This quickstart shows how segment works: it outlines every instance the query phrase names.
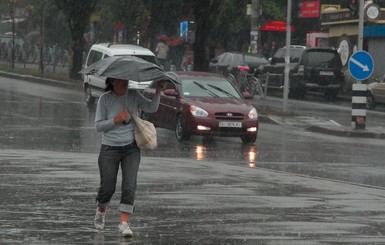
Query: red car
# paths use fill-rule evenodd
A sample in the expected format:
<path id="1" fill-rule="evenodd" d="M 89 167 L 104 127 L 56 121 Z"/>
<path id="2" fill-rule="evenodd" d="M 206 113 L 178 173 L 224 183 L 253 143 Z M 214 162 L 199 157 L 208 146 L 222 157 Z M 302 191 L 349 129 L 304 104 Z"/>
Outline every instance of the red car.
<path id="1" fill-rule="evenodd" d="M 171 74 L 175 75 L 179 84 L 168 83 L 164 91 L 162 92 L 158 111 L 154 113 L 143 113 L 142 117 L 152 122 L 158 127 L 175 130 L 176 138 L 180 141 L 189 140 L 191 135 L 199 135 L 207 137 L 217 136 L 240 137 L 244 143 L 255 143 L 258 131 L 258 116 L 256 108 L 246 102 L 245 98 L 251 98 L 249 93 L 241 94 L 233 84 L 223 76 L 214 73 L 192 72 L 176 72 Z M 156 89 L 149 87 L 142 92 L 147 97 L 151 97 Z"/>

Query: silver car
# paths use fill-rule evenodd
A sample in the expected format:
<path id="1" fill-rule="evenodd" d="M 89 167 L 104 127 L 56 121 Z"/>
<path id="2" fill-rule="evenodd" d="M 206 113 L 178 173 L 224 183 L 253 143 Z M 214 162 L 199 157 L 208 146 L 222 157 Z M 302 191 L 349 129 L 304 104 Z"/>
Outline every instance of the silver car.
<path id="1" fill-rule="evenodd" d="M 368 84 L 367 104 L 367 109 L 375 109 L 377 103 L 385 103 L 385 76 L 384 74 L 381 78 L 373 80 L 373 81 Z"/>

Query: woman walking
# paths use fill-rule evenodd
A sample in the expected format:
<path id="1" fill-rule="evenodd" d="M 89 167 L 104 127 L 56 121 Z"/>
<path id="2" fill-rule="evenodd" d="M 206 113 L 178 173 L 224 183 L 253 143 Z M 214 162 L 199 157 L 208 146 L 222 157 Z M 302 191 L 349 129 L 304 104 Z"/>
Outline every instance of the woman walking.
<path id="1" fill-rule="evenodd" d="M 165 80 L 157 83 L 155 96 L 150 100 L 146 99 L 142 94 L 135 90 L 127 90 L 128 86 L 128 81 L 126 80 L 107 78 L 106 83 L 106 91 L 99 99 L 97 105 L 95 119 L 95 126 L 97 131 L 102 133 L 102 143 L 98 160 L 100 176 L 100 185 L 96 199 L 97 207 L 94 223 L 95 227 L 100 230 L 104 228 L 106 211 L 108 205 L 115 191 L 118 171 L 120 166 L 122 173 L 121 194 L 120 205 L 119 209 L 121 213 L 118 229 L 122 236 L 132 237 L 133 233 L 130 228 L 128 223 L 130 216 L 134 211 L 134 203 L 137 180 L 137 175 L 141 158 L 140 151 L 135 142 L 134 135 L 134 123 L 130 114 L 136 115 L 140 109 L 146 112 L 154 112 L 158 109 L 160 98 L 160 93 L 165 85 Z"/>

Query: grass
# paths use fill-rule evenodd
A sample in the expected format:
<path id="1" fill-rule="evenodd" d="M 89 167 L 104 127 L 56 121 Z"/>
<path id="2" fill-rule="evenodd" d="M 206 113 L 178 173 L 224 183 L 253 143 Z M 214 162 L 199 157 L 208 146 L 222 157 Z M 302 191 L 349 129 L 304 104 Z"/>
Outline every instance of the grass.
<path id="1" fill-rule="evenodd" d="M 15 68 L 10 67 L 8 64 L 0 64 L 0 70 L 4 72 L 14 73 L 18 74 L 35 76 L 36 77 L 46 78 L 56 80 L 69 82 L 73 83 L 77 83 L 80 81 L 78 80 L 69 78 L 69 73 L 63 72 L 58 72 L 46 71 L 42 74 L 39 70 L 35 69 L 37 68 L 21 67 L 19 63 Z"/>

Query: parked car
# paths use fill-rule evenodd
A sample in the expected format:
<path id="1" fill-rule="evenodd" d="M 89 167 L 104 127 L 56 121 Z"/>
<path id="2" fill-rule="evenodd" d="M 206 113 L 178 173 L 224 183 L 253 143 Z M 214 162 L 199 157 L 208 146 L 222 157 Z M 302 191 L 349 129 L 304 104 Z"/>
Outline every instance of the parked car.
<path id="1" fill-rule="evenodd" d="M 367 104 L 367 109 L 375 109 L 376 105 L 379 103 L 385 103 L 385 75 L 384 75 L 378 79 L 372 80 L 371 81 L 368 85 Z"/>
<path id="2" fill-rule="evenodd" d="M 340 56 L 336 49 L 330 48 L 308 48 L 303 53 L 299 63 L 295 74 L 293 74 L 290 84 L 290 92 L 292 96 L 302 98 L 306 92 L 314 92 L 323 93 L 326 99 L 334 100 L 337 96 L 344 83 L 344 78 L 343 67 Z"/>
<path id="3" fill-rule="evenodd" d="M 254 54 L 235 52 L 225 52 L 210 61 L 209 68 L 210 72 L 216 73 L 225 76 L 229 73 L 235 75 L 239 71 L 246 71 L 253 74 L 256 69 L 262 65 L 265 65 L 269 63 L 263 55 L 259 54 Z"/>
<path id="4" fill-rule="evenodd" d="M 285 63 L 286 47 L 281 47 L 283 48 L 279 48 L 272 58 L 270 59 L 270 63 L 259 67 L 255 72 L 255 76 L 257 76 L 269 74 L 268 81 L 268 88 L 281 90 L 284 86 L 284 73 Z M 298 68 L 298 64 L 302 55 L 306 48 L 306 46 L 298 45 L 290 45 L 290 75 L 296 72 Z"/>
<path id="5" fill-rule="evenodd" d="M 296 98 L 303 98 L 307 92 L 314 92 L 323 93 L 326 99 L 335 99 L 344 82 L 344 77 L 342 63 L 337 50 L 330 48 L 305 48 L 302 46 L 294 46 L 289 48 L 291 53 L 290 60 L 289 83 L 289 96 Z M 269 87 L 282 89 L 284 85 L 284 69 L 285 65 L 284 58 L 285 47 L 278 50 L 272 61 L 272 64 L 261 68 L 259 71 L 259 75 L 269 73 L 268 86 Z"/>
<path id="6" fill-rule="evenodd" d="M 158 64 L 157 60 L 154 53 L 148 49 L 140 46 L 127 44 L 116 44 L 102 43 L 92 45 L 87 55 L 84 67 L 86 67 L 100 60 L 110 56 L 121 56 L 130 55 L 138 57 L 155 64 Z M 107 77 L 101 77 L 93 75 L 85 75 L 83 83 L 83 89 L 85 96 L 85 100 L 88 105 L 94 104 L 96 98 L 100 97 L 101 94 L 105 92 L 104 90 L 106 86 L 105 81 Z M 130 85 L 135 83 L 130 82 Z"/>
<path id="7" fill-rule="evenodd" d="M 248 93 L 241 94 L 233 84 L 223 76 L 214 73 L 192 72 L 175 72 L 174 75 L 178 83 L 167 83 L 166 89 L 161 94 L 160 103 L 158 111 L 154 113 L 143 113 L 142 117 L 152 122 L 158 127 L 174 130 L 178 141 L 188 141 L 191 135 L 197 135 L 204 136 L 209 138 L 215 136 L 240 137 L 243 142 L 248 143 L 255 143 L 257 136 L 259 123 L 257 110 L 245 100 L 251 97 Z M 152 97 L 155 91 L 154 88 L 148 87 L 142 93 L 147 97 Z"/>

